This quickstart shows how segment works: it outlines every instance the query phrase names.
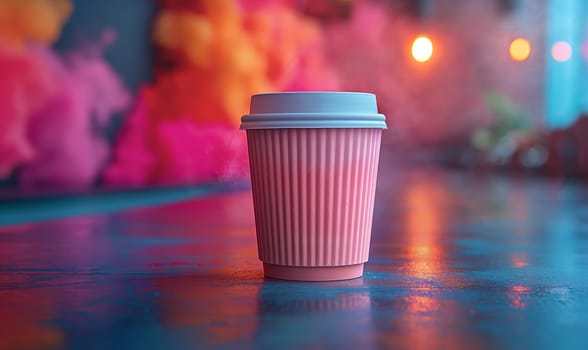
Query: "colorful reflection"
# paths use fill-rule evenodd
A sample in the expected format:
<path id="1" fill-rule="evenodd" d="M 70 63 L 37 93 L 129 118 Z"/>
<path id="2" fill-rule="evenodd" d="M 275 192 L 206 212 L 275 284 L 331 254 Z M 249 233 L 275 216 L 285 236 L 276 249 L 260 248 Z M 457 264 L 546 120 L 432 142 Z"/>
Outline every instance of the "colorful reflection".
<path id="1" fill-rule="evenodd" d="M 49 323 L 59 314 L 57 301 L 65 290 L 47 289 L 32 289 L 16 289 L 0 290 L 0 349 L 20 349 L 43 348 L 47 349 L 60 348 L 64 347 L 64 334 L 59 328 Z M 27 279 L 10 274 L 3 274 L 0 281 L 2 285 L 22 284 Z"/>
<path id="2" fill-rule="evenodd" d="M 250 231 L 227 230 L 215 234 L 236 239 L 232 245 L 229 240 L 223 240 L 224 244 L 215 244 L 211 240 L 206 243 L 183 243 L 171 245 L 164 250 L 154 249 L 144 250 L 140 255 L 142 260 L 151 261 L 163 261 L 163 263 L 149 266 L 155 271 L 164 271 L 175 268 L 180 276 L 170 277 L 164 275 L 153 279 L 153 288 L 161 297 L 160 309 L 162 321 L 167 329 L 178 329 L 197 328 L 203 333 L 209 346 L 230 343 L 237 343 L 239 339 L 251 337 L 257 325 L 256 304 L 247 300 L 253 300 L 258 293 L 259 286 L 258 282 L 262 279 L 261 265 L 257 260 L 257 250 Z M 245 241 L 239 239 L 244 237 L 251 238 Z"/>
<path id="3" fill-rule="evenodd" d="M 438 299 L 426 296 L 415 295 L 413 296 L 408 296 L 405 300 L 411 313 L 429 313 L 433 312 L 438 311 L 440 307 L 440 303 Z"/>
<path id="4" fill-rule="evenodd" d="M 445 215 L 443 204 L 448 194 L 431 182 L 419 179 L 410 183 L 405 192 L 406 214 L 406 235 L 408 242 L 408 273 L 413 277 L 425 279 L 438 278 L 442 268 L 442 258 L 445 253 L 442 244 L 442 234 L 445 224 Z"/>
<path id="5" fill-rule="evenodd" d="M 241 271 L 230 268 L 199 272 L 198 276 L 168 277 L 157 278 L 154 282 L 153 289 L 160 295 L 160 317 L 166 329 L 173 330 L 198 329 L 201 336 L 200 342 L 189 345 L 194 347 L 211 346 L 218 346 L 222 344 L 237 344 L 239 340 L 250 339 L 257 326 L 257 306 L 253 301 L 258 293 L 259 285 L 250 281 L 260 279 L 260 275 L 249 270 Z M 234 281 L 236 276 L 251 282 L 234 283 L 228 288 L 227 283 Z"/>
<path id="6" fill-rule="evenodd" d="M 481 348 L 487 340 L 483 336 L 480 331 L 471 327 L 471 315 L 468 310 L 454 300 L 442 299 L 438 291 L 427 293 L 413 291 L 409 295 L 394 302 L 394 310 L 401 310 L 393 316 L 388 324 L 378 324 L 379 331 L 377 340 L 378 348 L 441 349 L 474 349 Z"/>
<path id="7" fill-rule="evenodd" d="M 515 285 L 508 287 L 507 297 L 511 306 L 516 309 L 521 309 L 526 308 L 527 304 L 528 295 L 531 290 L 529 287 L 522 285 Z"/>
<path id="8" fill-rule="evenodd" d="M 250 196 L 248 192 L 105 216 L 47 222 L 0 229 L 0 348 L 90 348 L 128 347 L 133 348 L 360 348 L 473 349 L 507 347 L 522 339 L 527 348 L 582 348 L 585 338 L 577 331 L 588 322 L 585 273 L 587 248 L 584 199 L 587 193 L 583 188 L 558 186 L 554 193 L 535 183 L 495 179 L 470 181 L 459 175 L 446 176 L 430 170 L 398 180 L 386 179 L 379 189 L 372 254 L 363 279 L 330 283 L 303 283 L 263 280 L 257 259 Z"/>
<path id="9" fill-rule="evenodd" d="M 515 248 L 516 250 L 508 255 L 508 259 L 510 263 L 514 268 L 521 269 L 530 265 L 530 261 L 529 253 L 516 248 L 520 247 L 522 245 L 528 245 L 533 243 L 533 239 L 532 232 L 528 226 L 531 221 L 532 215 L 528 195 L 520 188 L 515 187 L 515 188 L 510 189 L 508 212 L 512 220 L 520 226 L 518 229 L 512 230 L 512 232 L 505 243 L 507 246 Z"/>
<path id="10" fill-rule="evenodd" d="M 401 234 L 393 239 L 399 239 L 398 249 L 405 253 L 401 262 L 400 273 L 405 274 L 412 282 L 399 288 L 397 297 L 384 292 L 381 297 L 392 305 L 396 313 L 389 319 L 388 323 L 378 324 L 379 330 L 376 344 L 381 348 L 404 348 L 423 349 L 440 348 L 463 349 L 480 348 L 484 341 L 479 331 L 471 328 L 471 316 L 468 309 L 454 299 L 445 297 L 447 290 L 458 290 L 464 287 L 464 281 L 454 271 L 454 250 L 449 239 L 452 233 L 449 229 L 450 222 L 455 211 L 456 194 L 440 184 L 438 172 L 432 171 L 430 173 L 416 175 L 405 182 L 398 201 L 402 206 L 402 217 L 393 216 L 395 220 L 401 220 L 404 224 Z"/>
<path id="11" fill-rule="evenodd" d="M 138 210 L 124 215 L 127 220 L 135 220 L 145 225 L 162 228 L 153 235 L 168 240 L 168 244 L 149 247 L 136 251 L 135 258 L 143 263 L 154 274 L 152 290 L 160 296 L 158 306 L 162 323 L 166 329 L 178 331 L 198 328 L 200 336 L 185 334 L 186 346 L 218 346 L 222 344 L 238 344 L 240 340 L 250 339 L 257 326 L 257 305 L 253 301 L 257 296 L 262 278 L 261 265 L 257 258 L 255 231 L 251 228 L 253 213 L 249 192 L 237 194 L 216 196 L 194 201 L 179 203 L 162 208 Z M 142 235 L 140 231 L 132 233 Z"/>
<path id="12" fill-rule="evenodd" d="M 529 265 L 528 258 L 527 254 L 523 253 L 518 253 L 512 255 L 510 260 L 513 267 L 518 268 L 523 268 L 528 266 Z"/>
<path id="13" fill-rule="evenodd" d="M 255 232 L 251 229 L 252 213 L 249 192 L 228 197 L 222 196 L 159 208 L 141 209 L 108 216 L 82 217 L 0 229 L 0 238 L 5 244 L 0 244 L 0 298 L 0 348 L 40 348 L 84 347 L 87 341 L 83 334 L 92 334 L 94 346 L 106 348 L 113 343 L 136 342 L 135 334 L 150 318 L 159 320 L 152 334 L 161 334 L 163 327 L 177 333 L 176 344 L 195 345 L 193 333 L 182 330 L 197 328 L 210 344 L 233 342 L 251 335 L 255 328 L 256 296 L 262 276 L 255 243 Z"/>
<path id="14" fill-rule="evenodd" d="M 151 272 L 166 271 L 171 268 L 178 272 L 192 272 L 195 267 L 200 268 L 230 264 L 232 266 L 241 268 L 246 267 L 254 271 L 261 277 L 261 264 L 258 259 L 255 232 L 253 226 L 253 211 L 250 192 L 243 192 L 236 194 L 215 196 L 195 201 L 183 202 L 155 209 L 141 209 L 126 213 L 120 218 L 126 222 L 136 222 L 141 224 L 127 230 L 126 234 L 138 237 L 146 236 L 145 228 L 150 228 L 155 231 L 149 233 L 152 239 L 162 244 L 147 245 L 133 252 L 135 260 L 140 263 Z"/>
<path id="15" fill-rule="evenodd" d="M 374 338 L 374 323 L 372 315 L 373 306 L 369 290 L 362 279 L 324 283 L 297 283 L 266 280 L 259 292 L 257 300 L 259 323 L 255 333 L 256 339 L 256 348 L 330 348 L 371 349 L 375 347 Z"/>
<path id="16" fill-rule="evenodd" d="M 116 272 L 120 267 L 121 260 L 113 249 L 111 239 L 103 229 L 108 222 L 102 217 L 80 217 L 34 225 L 24 225 L 13 227 L 6 227 L 0 230 L 0 237 L 5 243 L 0 250 L 0 269 L 3 271 L 0 278 L 0 348 L 42 348 L 51 349 L 62 348 L 76 340 L 71 337 L 71 332 L 82 332 L 88 329 L 98 329 L 111 326 L 115 321 L 111 317 L 112 313 L 125 311 L 125 308 L 105 300 L 123 300 L 128 296 L 129 290 L 116 276 Z M 106 269 L 114 273 L 110 276 L 103 273 Z"/>

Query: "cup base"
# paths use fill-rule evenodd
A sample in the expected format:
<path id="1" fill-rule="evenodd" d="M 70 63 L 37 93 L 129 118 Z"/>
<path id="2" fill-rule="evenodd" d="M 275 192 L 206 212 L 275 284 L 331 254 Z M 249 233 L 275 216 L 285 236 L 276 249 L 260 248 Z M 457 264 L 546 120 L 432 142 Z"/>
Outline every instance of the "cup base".
<path id="1" fill-rule="evenodd" d="M 333 281 L 353 279 L 363 276 L 364 264 L 360 264 L 344 266 L 318 267 L 289 266 L 264 263 L 264 276 L 266 277 L 286 280 L 303 281 Z"/>

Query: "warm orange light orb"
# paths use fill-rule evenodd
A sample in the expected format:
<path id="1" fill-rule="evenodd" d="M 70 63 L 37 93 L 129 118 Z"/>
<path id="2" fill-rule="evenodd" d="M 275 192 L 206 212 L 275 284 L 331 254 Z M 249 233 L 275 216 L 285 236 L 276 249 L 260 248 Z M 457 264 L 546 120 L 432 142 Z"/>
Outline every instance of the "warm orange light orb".
<path id="1" fill-rule="evenodd" d="M 524 61 L 530 56 L 531 52 L 531 44 L 527 39 L 523 38 L 515 38 L 511 43 L 509 49 L 510 54 L 512 58 L 516 61 Z"/>
<path id="2" fill-rule="evenodd" d="M 570 59 L 572 55 L 572 50 L 573 52 L 571 45 L 567 42 L 563 41 L 559 41 L 554 44 L 551 49 L 551 54 L 554 60 L 560 62 L 564 62 Z"/>
<path id="3" fill-rule="evenodd" d="M 423 36 L 418 36 L 413 42 L 411 52 L 414 59 L 418 62 L 424 62 L 428 61 L 432 57 L 433 51 L 433 44 L 430 38 Z"/>

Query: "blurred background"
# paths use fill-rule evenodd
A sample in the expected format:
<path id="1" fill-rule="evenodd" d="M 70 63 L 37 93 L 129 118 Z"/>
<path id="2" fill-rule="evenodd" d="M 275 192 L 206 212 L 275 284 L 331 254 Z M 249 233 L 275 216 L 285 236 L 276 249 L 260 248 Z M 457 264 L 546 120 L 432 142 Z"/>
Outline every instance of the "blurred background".
<path id="1" fill-rule="evenodd" d="M 103 0 L 0 0 L 0 198 L 56 193 L 75 193 L 106 189 L 124 189 L 228 182 L 248 178 L 248 164 L 244 133 L 238 130 L 240 116 L 247 112 L 250 94 L 273 91 L 334 90 L 376 92 L 381 112 L 387 115 L 389 130 L 385 133 L 383 162 L 424 163 L 482 173 L 503 172 L 509 174 L 588 180 L 588 70 L 588 3 L 582 0 Z"/>

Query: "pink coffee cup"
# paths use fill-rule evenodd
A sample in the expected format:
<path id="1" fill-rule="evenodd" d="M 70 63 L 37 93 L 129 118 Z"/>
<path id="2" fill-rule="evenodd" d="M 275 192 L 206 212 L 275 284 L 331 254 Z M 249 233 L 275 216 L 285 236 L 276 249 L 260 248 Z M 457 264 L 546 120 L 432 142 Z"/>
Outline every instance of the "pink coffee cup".
<path id="1" fill-rule="evenodd" d="M 289 92 L 253 95 L 251 102 L 250 114 L 243 116 L 241 127 L 247 134 L 259 258 L 263 263 L 265 276 L 280 279 L 311 281 L 327 281 L 362 277 L 364 265 L 368 260 L 379 155 L 382 130 L 386 128 L 385 117 L 378 113 L 375 95 L 364 93 L 338 92 Z"/>

